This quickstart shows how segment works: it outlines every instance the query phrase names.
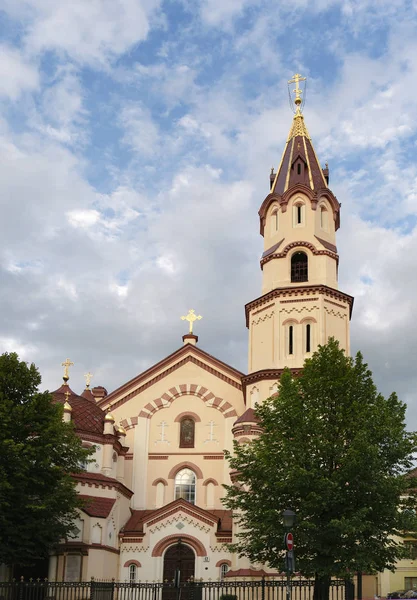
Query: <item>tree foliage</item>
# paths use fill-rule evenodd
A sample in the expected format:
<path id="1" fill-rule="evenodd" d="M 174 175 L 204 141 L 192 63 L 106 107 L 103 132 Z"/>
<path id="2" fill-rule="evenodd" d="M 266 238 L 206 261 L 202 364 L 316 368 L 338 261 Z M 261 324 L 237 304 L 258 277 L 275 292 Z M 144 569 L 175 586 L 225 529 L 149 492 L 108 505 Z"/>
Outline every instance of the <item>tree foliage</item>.
<path id="1" fill-rule="evenodd" d="M 328 581 L 331 576 L 349 577 L 356 571 L 373 572 L 394 568 L 395 561 L 403 555 L 403 545 L 394 538 L 408 529 L 416 531 L 413 511 L 407 509 L 415 504 L 408 473 L 412 465 L 412 455 L 416 448 L 416 436 L 405 429 L 405 406 L 394 393 L 387 399 L 377 392 L 370 373 L 359 352 L 354 359 L 346 357 L 336 341 L 332 339 L 307 360 L 300 376 L 295 379 L 287 369 L 281 377 L 278 395 L 268 399 L 256 409 L 264 433 L 247 446 L 235 444 L 233 456 L 228 454 L 231 467 L 235 474 L 235 485 L 227 486 L 226 506 L 232 509 L 242 529 L 231 549 L 255 562 L 266 563 L 280 571 L 284 569 L 282 511 L 288 507 L 297 513 L 297 521 L 294 531 L 297 568 L 305 575 Z"/>
<path id="2" fill-rule="evenodd" d="M 71 474 L 81 470 L 80 465 L 88 459 L 90 451 L 82 448 L 80 439 L 74 434 L 72 425 L 62 422 L 63 406 L 52 403 L 52 396 L 47 392 L 39 392 L 41 377 L 34 364 L 29 365 L 21 361 L 15 353 L 7 353 L 0 356 L 0 564 L 29 564 L 35 559 L 46 556 L 49 550 L 62 539 L 75 532 L 73 524 L 80 503 Z"/>

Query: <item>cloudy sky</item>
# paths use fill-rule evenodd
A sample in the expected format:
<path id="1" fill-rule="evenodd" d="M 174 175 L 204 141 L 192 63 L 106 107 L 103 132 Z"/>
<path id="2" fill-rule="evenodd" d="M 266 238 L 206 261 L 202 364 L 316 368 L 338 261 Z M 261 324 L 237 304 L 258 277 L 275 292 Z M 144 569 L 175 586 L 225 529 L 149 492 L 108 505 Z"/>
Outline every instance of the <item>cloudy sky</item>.
<path id="1" fill-rule="evenodd" d="M 21 357 L 40 366 L 45 388 L 59 387 L 65 358 L 74 360 L 70 383 L 77 392 L 83 389 L 83 374 L 89 369 L 94 375 L 93 383 L 111 390 L 179 347 L 186 328 L 180 317 L 193 307 L 205 317 L 196 327 L 200 347 L 245 372 L 247 352 L 244 304 L 261 294 L 259 259 L 262 249 L 257 211 L 267 192 L 270 167 L 277 167 L 292 117 L 288 102 L 287 80 L 297 71 L 308 77 L 305 119 L 321 162 L 329 161 L 332 189 L 342 203 L 342 223 L 338 233 L 340 289 L 356 297 L 352 323 L 352 350 L 361 349 L 382 392 L 396 391 L 409 405 L 408 426 L 417 427 L 417 322 L 415 311 L 417 288 L 417 2 L 397 0 L 147 0 L 0 0 L 0 203 L 0 351 L 17 351 Z"/>

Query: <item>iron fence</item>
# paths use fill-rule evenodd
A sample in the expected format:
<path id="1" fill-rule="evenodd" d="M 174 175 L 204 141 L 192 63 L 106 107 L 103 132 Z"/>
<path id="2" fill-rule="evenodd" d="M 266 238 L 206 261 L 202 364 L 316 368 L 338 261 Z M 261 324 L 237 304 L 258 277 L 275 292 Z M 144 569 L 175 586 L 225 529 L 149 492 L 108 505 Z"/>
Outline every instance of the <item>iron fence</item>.
<path id="1" fill-rule="evenodd" d="M 175 587 L 174 583 L 164 582 L 150 582 L 126 583 L 113 581 L 65 582 L 56 582 L 39 580 L 0 582 L 0 600 L 286 600 L 286 581 L 282 579 L 263 579 L 258 581 L 226 579 L 221 581 L 195 581 L 191 580 L 185 583 L 181 583 L 179 588 Z M 313 600 L 314 586 L 314 581 L 300 578 L 291 580 L 291 600 Z M 341 580 L 331 580 L 329 600 L 353 600 L 353 583 Z"/>

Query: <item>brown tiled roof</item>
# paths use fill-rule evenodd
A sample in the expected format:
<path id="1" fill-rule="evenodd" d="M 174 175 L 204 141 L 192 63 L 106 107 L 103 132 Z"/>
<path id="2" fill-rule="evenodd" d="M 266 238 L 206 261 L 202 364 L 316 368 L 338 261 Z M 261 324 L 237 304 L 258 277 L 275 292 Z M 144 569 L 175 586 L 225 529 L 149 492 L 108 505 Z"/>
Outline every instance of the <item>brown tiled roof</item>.
<path id="1" fill-rule="evenodd" d="M 283 195 L 287 189 L 291 188 L 296 184 L 303 184 L 314 190 L 323 188 L 327 188 L 327 183 L 313 148 L 310 137 L 304 123 L 304 117 L 300 114 L 295 114 L 292 125 L 285 149 L 281 164 L 271 189 L 271 193 Z M 294 166 L 299 162 L 303 163 L 303 168 L 299 171 Z"/>
<path id="2" fill-rule="evenodd" d="M 118 480 L 104 475 L 100 473 L 95 473 L 87 472 L 83 471 L 72 475 L 75 480 L 82 483 L 101 485 L 106 486 L 117 489 L 126 496 L 131 497 L 134 493 L 122 483 Z"/>
<path id="3" fill-rule="evenodd" d="M 115 503 L 115 499 L 98 497 L 87 495 L 80 495 L 79 497 L 83 499 L 86 502 L 82 508 L 83 512 L 84 512 L 90 516 L 101 518 L 105 518 L 109 515 L 112 508 Z"/>
<path id="4" fill-rule="evenodd" d="M 234 424 L 243 423 L 259 423 L 259 420 L 260 421 L 255 412 L 253 408 L 248 408 L 235 422 Z"/>
<path id="5" fill-rule="evenodd" d="M 72 409 L 71 418 L 74 424 L 77 433 L 83 433 L 103 434 L 105 412 L 93 402 L 86 398 L 75 394 L 68 385 L 63 385 L 52 393 L 53 400 L 58 403 L 64 404 L 67 400 L 66 392 L 69 392 L 68 401 Z"/>
<path id="6" fill-rule="evenodd" d="M 89 388 L 87 388 L 82 392 L 81 397 L 86 398 L 86 399 L 95 403 L 95 399 L 94 396 Z"/>

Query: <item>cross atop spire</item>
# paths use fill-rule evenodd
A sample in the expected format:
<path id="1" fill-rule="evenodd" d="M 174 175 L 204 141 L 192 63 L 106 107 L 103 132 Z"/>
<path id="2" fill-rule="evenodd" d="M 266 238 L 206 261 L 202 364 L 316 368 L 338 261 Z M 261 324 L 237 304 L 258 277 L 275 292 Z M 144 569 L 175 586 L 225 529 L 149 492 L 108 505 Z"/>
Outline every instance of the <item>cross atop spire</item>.
<path id="1" fill-rule="evenodd" d="M 196 320 L 200 320 L 202 319 L 202 315 L 195 315 L 195 310 L 191 308 L 186 316 L 181 316 L 181 320 L 185 320 L 189 322 L 189 334 L 193 334 L 193 324 Z"/>
<path id="2" fill-rule="evenodd" d="M 297 108 L 296 110 L 296 114 L 300 114 L 302 112 L 301 107 L 303 100 L 301 96 L 305 90 L 305 87 L 303 91 L 299 86 L 299 82 L 306 81 L 306 77 L 301 76 L 298 72 L 293 77 L 293 78 L 288 81 L 288 85 L 295 83 L 296 88 L 292 91 L 295 93 L 295 97 L 294 102 Z"/>
<path id="3" fill-rule="evenodd" d="M 64 368 L 64 374 L 63 378 L 65 386 L 66 385 L 68 385 L 69 375 L 69 367 L 74 366 L 74 363 L 70 361 L 71 360 L 67 358 L 62 364 L 62 365 Z"/>
<path id="4" fill-rule="evenodd" d="M 94 376 L 89 372 L 88 372 L 84 374 L 84 378 L 86 379 L 86 389 L 90 389 L 89 388 L 91 382 L 91 378 Z"/>

